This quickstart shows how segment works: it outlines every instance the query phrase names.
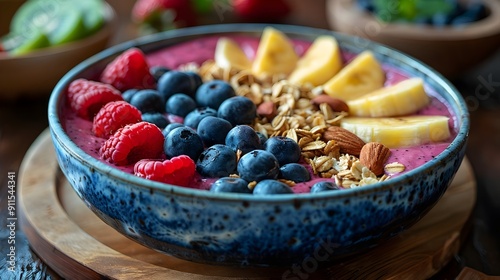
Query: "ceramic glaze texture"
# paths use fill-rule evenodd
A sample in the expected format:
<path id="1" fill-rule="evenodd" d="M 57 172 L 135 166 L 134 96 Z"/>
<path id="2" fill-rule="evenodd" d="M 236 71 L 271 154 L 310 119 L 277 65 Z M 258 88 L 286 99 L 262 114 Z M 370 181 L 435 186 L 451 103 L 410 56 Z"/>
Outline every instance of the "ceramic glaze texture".
<path id="1" fill-rule="evenodd" d="M 63 91 L 74 78 L 91 76 L 114 56 L 133 45 L 148 51 L 208 34 L 231 32 L 235 30 L 248 35 L 259 35 L 264 26 L 256 25 L 222 25 L 209 28 L 196 28 L 173 31 L 115 47 L 90 59 L 66 75 L 55 89 L 49 104 L 49 120 L 51 133 L 60 167 L 77 193 L 98 216 L 121 233 L 140 243 L 160 251 L 193 261 L 228 265 L 251 266 L 289 265 L 321 250 L 322 261 L 341 257 L 367 249 L 394 236 L 415 223 L 436 203 L 446 190 L 464 157 L 468 126 L 468 114 L 461 96 L 440 76 L 420 63 L 394 51 L 370 42 L 321 30 L 299 27 L 277 26 L 291 37 L 298 36 L 311 39 L 320 34 L 332 34 L 338 38 L 341 48 L 357 53 L 364 48 L 373 50 L 382 63 L 404 68 L 410 75 L 422 77 L 450 106 L 456 118 L 457 136 L 446 150 L 428 163 L 396 178 L 377 184 L 343 191 L 309 194 L 292 194 L 268 196 L 257 196 L 238 194 L 218 194 L 200 190 L 188 189 L 149 181 L 127 174 L 99 161 L 85 153 L 70 141 L 59 121 L 59 112 L 65 101 Z"/>

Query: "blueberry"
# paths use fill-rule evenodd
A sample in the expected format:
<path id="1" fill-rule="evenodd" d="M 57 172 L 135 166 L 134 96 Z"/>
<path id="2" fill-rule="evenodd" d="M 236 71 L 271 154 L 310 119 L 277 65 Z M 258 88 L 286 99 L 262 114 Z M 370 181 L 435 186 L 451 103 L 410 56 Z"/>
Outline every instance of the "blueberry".
<path id="1" fill-rule="evenodd" d="M 310 174 L 306 167 L 300 164 L 296 163 L 287 163 L 289 164 L 285 164 L 280 167 L 280 178 L 294 181 L 295 182 L 305 182 L 310 180 L 311 178 Z"/>
<path id="2" fill-rule="evenodd" d="M 237 164 L 237 157 L 235 152 L 227 146 L 219 144 L 217 144 L 208 148 L 200 154 L 196 163 L 196 168 L 199 174 L 210 178 L 225 177 L 235 173 Z"/>
<path id="3" fill-rule="evenodd" d="M 177 93 L 183 93 L 188 95 L 194 97 L 195 90 L 195 86 L 190 76 L 184 72 L 172 70 L 162 75 L 158 81 L 158 90 L 165 100 L 167 100 L 173 95 Z"/>
<path id="4" fill-rule="evenodd" d="M 432 24 L 437 27 L 442 27 L 447 25 L 450 23 L 451 19 L 449 15 L 441 13 L 436 13 L 436 14 L 432 16 Z"/>
<path id="5" fill-rule="evenodd" d="M 254 150 L 242 156 L 238 162 L 237 169 L 239 176 L 243 179 L 249 182 L 256 181 L 258 182 L 267 179 L 277 179 L 279 172 L 279 165 L 277 159 L 270 153 L 264 150 Z"/>
<path id="6" fill-rule="evenodd" d="M 420 17 L 416 17 L 413 21 L 416 25 L 427 25 L 432 24 L 432 18 L 430 17 L 422 16 L 418 16 Z"/>
<path id="7" fill-rule="evenodd" d="M 184 123 L 185 125 L 194 129 L 197 129 L 198 126 L 200 121 L 204 118 L 208 116 L 217 116 L 217 111 L 211 108 L 205 107 L 203 108 L 197 108 L 186 115 L 184 119 Z"/>
<path id="8" fill-rule="evenodd" d="M 168 134 L 170 132 L 175 128 L 180 127 L 184 127 L 185 125 L 181 123 L 172 123 L 168 124 L 162 131 L 162 135 L 163 134 L 165 138 Z"/>
<path id="9" fill-rule="evenodd" d="M 169 121 L 165 118 L 163 114 L 159 113 L 145 113 L 143 114 L 142 115 L 142 120 L 154 124 L 161 129 L 164 129 L 169 123 Z"/>
<path id="10" fill-rule="evenodd" d="M 242 154 L 245 154 L 253 150 L 260 149 L 261 147 L 259 138 L 257 134 L 253 128 L 247 125 L 239 125 L 232 128 L 227 134 L 225 140 L 225 144 L 236 152 L 237 150 L 241 150 Z"/>
<path id="11" fill-rule="evenodd" d="M 468 24 L 475 22 L 484 18 L 486 14 L 486 10 L 484 4 L 480 3 L 470 3 L 466 8 L 463 12 L 463 13 L 456 16 L 451 22 L 452 25 L 458 26 Z"/>
<path id="12" fill-rule="evenodd" d="M 452 19 L 462 14 L 466 11 L 466 9 L 463 4 L 461 4 L 456 1 L 448 1 L 449 5 L 453 6 L 449 12 L 450 16 Z"/>
<path id="13" fill-rule="evenodd" d="M 179 127 L 175 128 L 166 136 L 164 144 L 164 151 L 166 155 L 170 158 L 181 155 L 187 155 L 196 162 L 199 156 L 203 151 L 204 147 L 201 139 L 197 133 L 192 129 L 188 127 Z"/>
<path id="14" fill-rule="evenodd" d="M 192 71 L 187 71 L 186 74 L 190 76 L 193 90 L 194 94 L 196 91 L 203 83 L 202 79 L 199 74 L 196 73 Z"/>
<path id="15" fill-rule="evenodd" d="M 122 97 L 126 102 L 130 103 L 131 100 L 133 95 L 139 91 L 138 89 L 129 89 L 127 90 L 122 93 Z"/>
<path id="16" fill-rule="evenodd" d="M 205 83 L 200 86 L 196 92 L 195 98 L 198 105 L 204 107 L 209 107 L 217 110 L 223 101 L 224 102 L 228 98 L 236 96 L 236 94 L 232 86 L 226 82 L 221 80 L 213 80 Z"/>
<path id="17" fill-rule="evenodd" d="M 265 143 L 263 148 L 273 154 L 278 160 L 281 166 L 288 163 L 294 163 L 299 161 L 301 154 L 301 150 L 297 143 L 292 139 L 287 137 L 281 136 L 270 137 Z"/>
<path id="18" fill-rule="evenodd" d="M 474 17 L 466 15 L 462 15 L 455 18 L 451 21 L 451 24 L 455 26 L 460 26 L 472 23 L 476 21 L 476 20 Z"/>
<path id="19" fill-rule="evenodd" d="M 155 81 L 158 81 L 162 75 L 172 70 L 168 68 L 163 66 L 154 66 L 150 68 L 150 72 L 153 77 L 154 77 Z"/>
<path id="20" fill-rule="evenodd" d="M 216 144 L 225 144 L 225 139 L 228 133 L 232 129 L 232 125 L 227 121 L 223 119 L 217 117 L 211 116 L 207 116 L 200 121 L 197 128 L 197 132 L 202 139 L 205 146 L 209 147 Z"/>
<path id="21" fill-rule="evenodd" d="M 178 93 L 173 95 L 167 100 L 166 105 L 166 112 L 173 115 L 179 116 L 184 118 L 187 114 L 195 109 L 196 109 L 197 105 L 195 101 L 189 96 L 185 94 L 181 93 Z"/>
<path id="22" fill-rule="evenodd" d="M 240 178 L 227 177 L 223 177 L 214 182 L 211 186 L 210 191 L 213 192 L 222 192 L 243 193 L 252 193 L 252 191 L 248 186 L 248 182 Z"/>
<path id="23" fill-rule="evenodd" d="M 373 5 L 373 0 L 357 0 L 356 2 L 359 8 L 360 8 L 365 11 L 370 12 L 374 12 L 375 10 L 374 3 Z"/>
<path id="24" fill-rule="evenodd" d="M 293 192 L 291 188 L 286 184 L 276 180 L 271 180 L 267 179 L 269 180 L 263 180 L 257 183 L 254 188 L 253 190 L 253 194 L 256 195 L 261 195 L 282 194 L 292 194 Z"/>
<path id="25" fill-rule="evenodd" d="M 260 132 L 256 132 L 260 140 L 260 143 L 262 147 L 263 147 L 268 138 L 267 137 L 267 136 Z"/>
<path id="26" fill-rule="evenodd" d="M 249 99 L 245 97 L 241 96 L 236 96 L 225 100 L 218 108 L 218 117 L 228 120 L 233 126 L 243 124 L 251 124 L 254 120 L 256 116 L 256 105 Z"/>
<path id="27" fill-rule="evenodd" d="M 486 8 L 484 4 L 485 3 L 477 2 L 473 2 L 472 4 L 471 2 L 466 12 L 465 13 L 469 15 L 477 21 L 482 19 L 486 16 L 487 12 Z"/>
<path id="28" fill-rule="evenodd" d="M 164 112 L 164 102 L 161 96 L 158 91 L 149 89 L 140 90 L 133 95 L 129 103 L 134 106 L 138 109 L 143 113 L 154 112 L 160 112 L 160 113 Z"/>
<path id="29" fill-rule="evenodd" d="M 322 192 L 327 191 L 340 190 L 341 188 L 331 181 L 322 181 L 315 183 L 312 187 L 310 191 L 312 193 Z"/>

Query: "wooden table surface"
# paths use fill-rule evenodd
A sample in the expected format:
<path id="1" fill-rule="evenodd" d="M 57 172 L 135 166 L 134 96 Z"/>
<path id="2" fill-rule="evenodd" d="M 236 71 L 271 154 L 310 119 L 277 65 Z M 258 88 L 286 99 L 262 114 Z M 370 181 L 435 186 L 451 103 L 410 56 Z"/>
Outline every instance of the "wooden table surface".
<path id="1" fill-rule="evenodd" d="M 489 60 L 452 81 L 468 102 L 471 115 L 471 127 L 467 154 L 476 175 L 478 188 L 477 192 L 478 198 L 471 225 L 470 232 L 461 249 L 452 262 L 434 278 L 438 279 L 452 279 L 466 266 L 488 275 L 500 275 L 500 223 L 498 223 L 500 215 L 500 147 L 500 49 Z M 14 273 L 8 271 L 7 258 L 9 251 L 8 205 L 7 198 L 8 172 L 14 172 L 18 175 L 19 167 L 26 151 L 37 136 L 48 126 L 47 117 L 48 95 L 38 99 L 6 101 L 0 99 L 0 218 L 2 225 L 0 229 L 0 279 L 56 279 L 60 278 L 31 251 L 27 239 L 18 226 L 15 232 L 16 265 Z M 132 0 L 109 0 L 116 7 L 122 23 L 112 44 L 130 39 L 136 34 L 129 20 L 129 11 Z M 317 27 L 328 28 L 320 5 L 296 9 L 302 11 L 310 10 L 299 15 L 292 15 L 286 23 L 302 24 Z M 296 0 L 293 5 L 304 5 Z"/>

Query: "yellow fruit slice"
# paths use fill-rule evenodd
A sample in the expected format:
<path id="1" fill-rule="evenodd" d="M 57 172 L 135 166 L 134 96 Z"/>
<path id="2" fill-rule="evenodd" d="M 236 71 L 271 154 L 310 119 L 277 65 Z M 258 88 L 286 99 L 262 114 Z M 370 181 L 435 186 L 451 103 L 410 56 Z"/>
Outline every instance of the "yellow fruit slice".
<path id="1" fill-rule="evenodd" d="M 342 127 L 352 132 L 366 142 L 378 142 L 383 144 L 390 148 L 407 147 L 438 142 L 446 140 L 450 137 L 450 131 L 448 123 L 449 118 L 444 116 L 415 116 L 410 116 L 394 118 L 375 118 L 347 117 L 341 120 L 341 127 Z"/>
<path id="2" fill-rule="evenodd" d="M 284 74 L 289 75 L 295 68 L 298 60 L 298 56 L 295 51 L 292 43 L 285 34 L 278 30 L 271 27 L 266 27 L 263 32 L 257 50 L 255 58 L 252 65 L 252 71 L 255 75 L 260 77 L 278 74 Z"/>
<path id="3" fill-rule="evenodd" d="M 337 42 L 335 38 L 331 36 L 321 36 L 316 39 L 306 52 L 302 58 L 300 58 L 294 71 L 290 75 L 288 79 L 291 82 L 295 84 L 310 84 L 314 86 L 322 85 L 339 72 L 342 67 L 342 60 Z"/>
<path id="4" fill-rule="evenodd" d="M 429 102 L 429 98 L 425 92 L 422 79 L 418 78 L 410 78 L 388 87 L 382 88 L 354 100 L 348 101 L 349 111 L 350 115 L 364 117 L 391 117 L 411 114 L 416 112 L 426 106 Z"/>
<path id="5" fill-rule="evenodd" d="M 215 62 L 219 67 L 224 68 L 233 68 L 239 70 L 244 70 L 252 68 L 252 62 L 248 58 L 244 52 L 236 42 L 228 38 L 222 37 L 217 42 L 214 57 Z"/>
<path id="6" fill-rule="evenodd" d="M 374 56 L 372 52 L 368 51 L 364 51 L 357 56 L 343 68 L 339 73 L 334 76 L 323 85 L 323 90 L 331 96 L 347 101 L 355 99 L 382 87 L 385 81 L 385 74 L 379 63 Z"/>

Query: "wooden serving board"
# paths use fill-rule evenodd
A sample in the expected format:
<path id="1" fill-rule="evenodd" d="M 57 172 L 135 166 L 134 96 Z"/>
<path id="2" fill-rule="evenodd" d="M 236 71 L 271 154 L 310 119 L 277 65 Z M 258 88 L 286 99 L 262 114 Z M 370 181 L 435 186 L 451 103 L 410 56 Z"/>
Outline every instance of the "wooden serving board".
<path id="1" fill-rule="evenodd" d="M 452 184 L 444 196 L 432 210 L 420 221 L 408 230 L 394 238 L 365 253 L 357 255 L 341 262 L 328 264 L 321 268 L 312 270 L 310 265 L 300 268 L 302 275 L 294 274 L 292 267 L 278 268 L 242 268 L 208 265 L 190 262 L 162 254 L 131 241 L 104 223 L 88 209 L 72 189 L 59 169 L 48 131 L 45 131 L 34 143 L 26 155 L 21 166 L 19 181 L 19 204 L 21 225 L 34 251 L 52 268 L 63 277 L 71 279 L 180 279 L 282 279 L 283 273 L 290 271 L 285 279 L 329 279 L 404 279 L 425 279 L 435 274 L 457 253 L 476 200 L 476 185 L 472 170 L 466 158 L 462 164 Z M 305 271 L 312 272 L 304 275 Z"/>

